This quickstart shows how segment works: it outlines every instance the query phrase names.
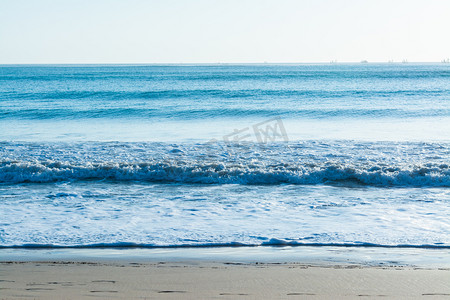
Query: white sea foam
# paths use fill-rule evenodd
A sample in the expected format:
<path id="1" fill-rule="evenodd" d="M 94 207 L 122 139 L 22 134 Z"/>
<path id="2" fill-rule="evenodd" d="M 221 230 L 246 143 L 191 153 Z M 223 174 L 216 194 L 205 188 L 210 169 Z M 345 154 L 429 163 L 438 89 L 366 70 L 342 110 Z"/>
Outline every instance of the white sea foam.
<path id="1" fill-rule="evenodd" d="M 449 145 L 444 143 L 364 143 L 347 141 L 337 142 L 311 142 L 285 144 L 279 143 L 269 145 L 251 144 L 175 144 L 153 143 L 107 143 L 67 144 L 3 143 L 0 166 L 0 183 L 20 183 L 27 182 L 42 183 L 60 181 L 91 180 L 139 181 L 169 183 L 239 184 L 358 184 L 378 186 L 450 186 Z"/>
<path id="2" fill-rule="evenodd" d="M 287 245 L 325 245 L 441 247 L 450 247 L 450 232 L 448 204 L 450 197 L 450 190 L 446 188 L 410 188 L 346 187 L 303 185 L 212 185 L 152 184 L 141 182 L 85 182 L 80 181 L 40 184 L 0 185 L 0 246 L 37 247 L 137 247 L 219 246 L 260 245 L 274 246 Z"/>

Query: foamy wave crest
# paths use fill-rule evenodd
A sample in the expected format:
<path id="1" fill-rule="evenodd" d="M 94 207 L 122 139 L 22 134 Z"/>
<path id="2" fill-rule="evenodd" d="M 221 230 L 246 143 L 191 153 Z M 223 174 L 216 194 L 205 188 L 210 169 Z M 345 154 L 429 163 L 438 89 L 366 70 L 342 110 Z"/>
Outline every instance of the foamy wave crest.
<path id="1" fill-rule="evenodd" d="M 0 168 L 0 183 L 23 183 L 27 182 L 42 183 L 59 181 L 88 180 L 141 181 L 168 183 L 215 184 L 310 184 L 343 184 L 347 183 L 380 186 L 438 186 L 445 187 L 450 186 L 450 169 L 448 165 L 411 166 L 407 168 L 391 167 L 382 167 L 368 164 L 366 168 L 354 165 L 321 164 L 317 165 L 290 164 L 269 165 L 214 163 L 161 162 L 141 163 L 91 163 L 79 164 L 44 161 L 29 162 L 3 161 Z"/>
<path id="2" fill-rule="evenodd" d="M 358 184 L 378 186 L 433 186 L 446 187 L 450 186 L 450 165 L 448 159 L 450 145 L 443 143 L 379 143 L 343 141 L 327 142 L 305 141 L 293 143 L 276 143 L 263 146 L 256 144 L 227 145 L 218 143 L 208 144 L 125 143 L 114 142 L 80 143 L 0 143 L 0 182 L 8 184 L 32 182 L 43 183 L 62 181 L 95 180 L 133 181 L 197 184 L 240 184 L 244 185 L 259 184 L 295 184 L 304 185 L 327 184 Z"/>

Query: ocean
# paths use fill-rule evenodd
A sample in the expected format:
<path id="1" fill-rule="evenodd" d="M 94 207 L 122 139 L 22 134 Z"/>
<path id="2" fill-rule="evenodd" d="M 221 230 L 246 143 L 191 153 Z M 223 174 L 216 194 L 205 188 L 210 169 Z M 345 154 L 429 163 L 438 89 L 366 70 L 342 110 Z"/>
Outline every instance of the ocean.
<path id="1" fill-rule="evenodd" d="M 0 65 L 0 248 L 119 247 L 294 246 L 369 246 L 427 248 L 450 248 L 450 64 L 373 64 L 128 65 Z"/>

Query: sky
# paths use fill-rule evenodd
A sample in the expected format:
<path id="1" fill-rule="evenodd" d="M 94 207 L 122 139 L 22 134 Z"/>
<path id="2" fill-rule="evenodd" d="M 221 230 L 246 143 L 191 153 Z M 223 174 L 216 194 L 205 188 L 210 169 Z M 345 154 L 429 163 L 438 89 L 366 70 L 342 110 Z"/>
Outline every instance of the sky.
<path id="1" fill-rule="evenodd" d="M 340 62 L 358 62 L 364 60 L 371 62 L 401 61 L 420 62 L 438 62 L 450 57 L 450 0 L 444 0 L 225 0 L 4 0 L 0 0 L 0 64 L 93 63 L 276 63 Z"/>

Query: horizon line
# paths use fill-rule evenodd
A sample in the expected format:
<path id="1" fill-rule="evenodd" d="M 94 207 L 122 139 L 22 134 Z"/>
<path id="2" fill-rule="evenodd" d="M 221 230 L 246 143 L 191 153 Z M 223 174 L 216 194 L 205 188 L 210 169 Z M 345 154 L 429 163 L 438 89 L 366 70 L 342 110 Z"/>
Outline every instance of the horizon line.
<path id="1" fill-rule="evenodd" d="M 369 61 L 365 60 L 357 61 L 337 61 L 335 60 L 319 62 L 321 61 L 301 62 L 270 62 L 266 61 L 260 62 L 193 62 L 78 62 L 74 63 L 68 62 L 56 62 L 22 63 L 0 63 L 0 66 L 17 65 L 277 65 L 316 64 L 438 64 L 436 63 L 445 64 L 450 63 L 449 59 L 444 59 L 440 61 L 410 61 L 406 60 L 400 61 Z"/>

